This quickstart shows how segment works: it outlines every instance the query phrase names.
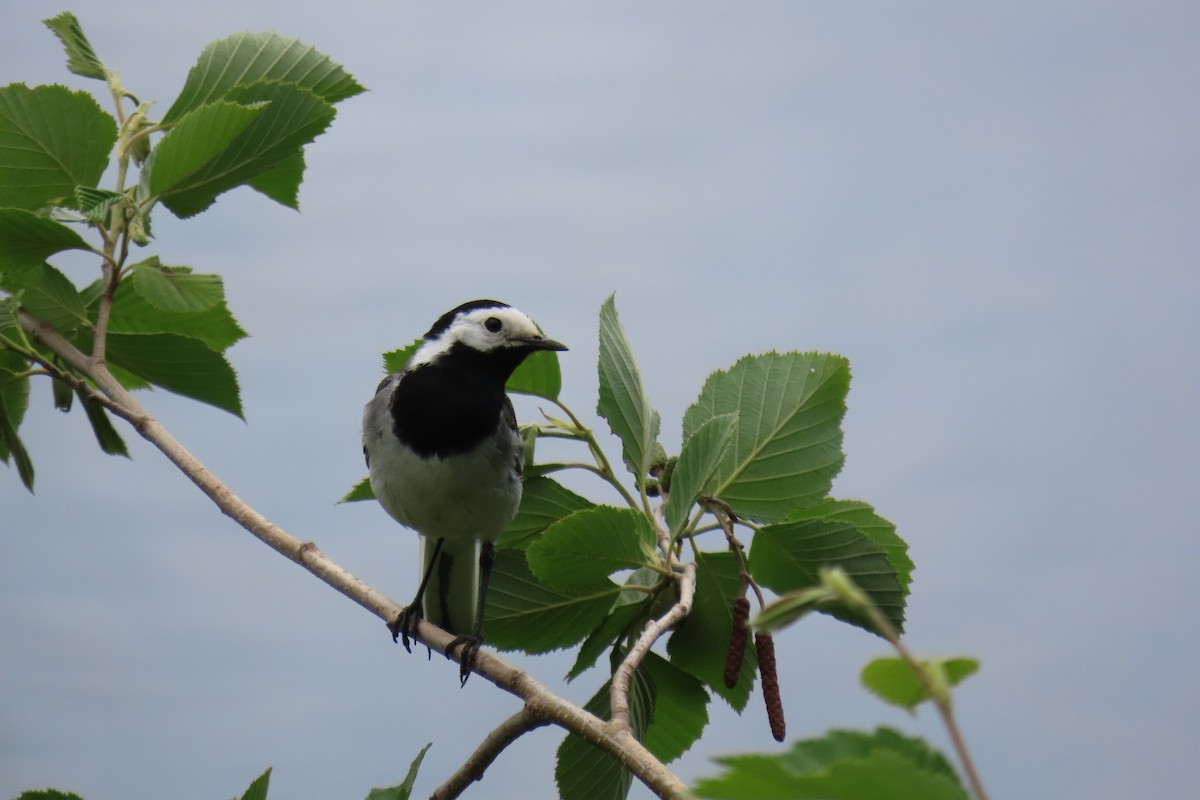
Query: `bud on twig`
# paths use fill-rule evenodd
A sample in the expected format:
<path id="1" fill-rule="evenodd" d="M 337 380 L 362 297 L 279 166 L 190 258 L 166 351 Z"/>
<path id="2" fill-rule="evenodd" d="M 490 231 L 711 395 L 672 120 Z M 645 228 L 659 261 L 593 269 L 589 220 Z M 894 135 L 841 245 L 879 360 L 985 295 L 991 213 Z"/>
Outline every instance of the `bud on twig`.
<path id="1" fill-rule="evenodd" d="M 727 688 L 731 689 L 736 686 L 743 662 L 748 636 L 748 629 L 747 624 L 750 608 L 750 600 L 743 594 L 736 599 L 732 610 L 733 620 L 724 672 L 724 681 Z"/>
<path id="2" fill-rule="evenodd" d="M 773 639 L 769 633 L 755 633 L 755 641 L 766 709 L 773 737 L 781 743 L 785 738 L 786 726 L 779 688 Z"/>

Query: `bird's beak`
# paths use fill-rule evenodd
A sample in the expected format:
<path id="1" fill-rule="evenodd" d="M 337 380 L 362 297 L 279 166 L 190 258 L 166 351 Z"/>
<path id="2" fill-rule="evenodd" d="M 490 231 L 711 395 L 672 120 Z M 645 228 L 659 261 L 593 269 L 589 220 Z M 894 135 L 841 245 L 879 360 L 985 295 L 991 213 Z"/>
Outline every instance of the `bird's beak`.
<path id="1" fill-rule="evenodd" d="M 558 342 L 539 335 L 534 336 L 522 337 L 513 340 L 521 345 L 534 350 L 561 351 L 569 350 L 567 346 Z"/>

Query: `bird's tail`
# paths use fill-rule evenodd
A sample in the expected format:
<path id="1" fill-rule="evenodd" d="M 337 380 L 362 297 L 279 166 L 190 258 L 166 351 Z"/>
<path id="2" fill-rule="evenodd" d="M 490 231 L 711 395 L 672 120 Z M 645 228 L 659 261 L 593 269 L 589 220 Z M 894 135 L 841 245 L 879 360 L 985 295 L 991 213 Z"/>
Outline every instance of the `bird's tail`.
<path id="1" fill-rule="evenodd" d="M 478 540 L 466 538 L 444 539 L 426 587 L 423 599 L 424 615 L 427 620 L 450 633 L 468 635 L 474 632 L 479 586 L 479 560 L 481 544 Z M 430 568 L 437 540 L 421 537 L 422 574 Z"/>

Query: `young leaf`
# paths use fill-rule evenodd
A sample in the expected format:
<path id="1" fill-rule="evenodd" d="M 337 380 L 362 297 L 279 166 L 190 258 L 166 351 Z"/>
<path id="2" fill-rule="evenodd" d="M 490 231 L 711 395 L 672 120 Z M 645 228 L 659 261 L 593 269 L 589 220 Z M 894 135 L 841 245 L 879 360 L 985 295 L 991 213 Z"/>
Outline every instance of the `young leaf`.
<path id="1" fill-rule="evenodd" d="M 108 157 L 117 138 L 117 124 L 89 94 L 81 91 L 73 92 L 61 86 L 38 86 L 31 89 L 21 84 L 0 87 L 0 207 L 36 210 L 54 202 L 73 199 L 76 186 L 94 187 L 107 167 Z M 0 243 L 0 252 L 8 249 Z"/>
<path id="2" fill-rule="evenodd" d="M 91 187 L 77 186 L 74 191 L 76 207 L 85 217 L 89 223 L 108 226 L 110 220 L 112 207 L 123 201 L 126 196 L 120 193 Z"/>
<path id="3" fill-rule="evenodd" d="M 622 588 L 611 582 L 606 586 L 579 592 L 551 589 L 537 580 L 528 567 L 524 551 L 508 549 L 497 551 L 489 591 L 485 617 L 485 635 L 489 645 L 508 650 L 518 649 L 528 653 L 540 653 L 572 646 L 581 640 L 598 625 L 611 608 Z"/>
<path id="4" fill-rule="evenodd" d="M 365 91 L 344 69 L 311 46 L 297 40 L 274 33 L 255 33 L 245 32 L 226 37 L 208 45 L 188 74 L 183 90 L 163 118 L 163 123 L 172 124 L 193 108 L 225 98 L 234 87 L 266 81 L 291 84 L 304 89 L 332 104 Z"/>
<path id="5" fill-rule="evenodd" d="M 182 118 L 158 143 L 150 170 L 149 190 L 152 195 L 163 197 L 193 189 L 200 184 L 204 169 L 257 117 L 267 109 L 267 104 L 245 105 L 229 102 L 217 102 L 197 108 Z"/>
<path id="6" fill-rule="evenodd" d="M 707 706 L 710 698 L 702 683 L 695 677 L 679 669 L 656 653 L 651 652 L 646 658 L 642 667 L 652 681 L 655 691 L 654 717 L 643 738 L 643 743 L 662 763 L 669 763 L 687 752 L 700 737 L 708 722 Z"/>
<path id="7" fill-rule="evenodd" d="M 921 703 L 930 699 L 930 694 L 906 662 L 899 658 L 886 657 L 873 660 L 862 669 L 860 679 L 864 687 L 885 701 L 912 712 Z M 951 688 L 979 670 L 979 662 L 975 659 L 964 656 L 942 659 L 927 659 L 920 662 L 923 669 L 931 674 L 934 684 Z"/>
<path id="8" fill-rule="evenodd" d="M 599 327 L 599 392 L 598 413 L 608 421 L 611 429 L 622 441 L 624 462 L 638 482 L 639 487 L 643 486 L 655 455 L 661 448 L 657 441 L 660 428 L 660 415 L 650 407 L 632 351 L 619 320 L 615 305 L 615 296 L 610 296 L 601 307 Z"/>
<path id="9" fill-rule="evenodd" d="M 756 532 L 751 546 L 748 561 L 751 574 L 761 584 L 780 594 L 809 588 L 820 583 L 819 572 L 822 567 L 839 566 L 871 599 L 898 630 L 903 630 L 906 591 L 882 548 L 849 521 L 800 520 L 764 526 Z M 868 619 L 839 605 L 820 609 L 842 620 L 877 633 Z"/>
<path id="10" fill-rule="evenodd" d="M 224 192 L 247 183 L 260 174 L 274 167 L 282 160 L 293 157 L 297 150 L 312 141 L 329 126 L 335 115 L 334 107 L 311 92 L 290 84 L 272 83 L 258 83 L 232 88 L 226 95 L 226 100 L 244 107 L 262 103 L 268 104 L 244 129 L 201 166 L 178 183 L 162 190 L 158 197 L 177 217 L 186 218 L 205 210 Z M 159 170 L 156 154 L 153 170 Z"/>
<path id="11" fill-rule="evenodd" d="M 757 671 L 757 660 L 753 647 L 748 644 L 736 686 L 732 690 L 726 687 L 724 679 L 726 647 L 732 627 L 732 611 L 734 600 L 740 593 L 737 562 L 731 552 L 703 553 L 696 559 L 698 567 L 695 599 L 692 613 L 681 622 L 666 644 L 671 663 L 699 679 L 740 713 L 745 707 L 754 684 Z"/>
<path id="12" fill-rule="evenodd" d="M 107 357 L 109 361 L 156 385 L 175 393 L 209 404 L 243 418 L 239 392 L 235 372 L 223 356 L 197 339 L 173 334 L 126 334 L 110 333 L 107 340 Z"/>
<path id="13" fill-rule="evenodd" d="M 625 800 L 631 783 L 631 773 L 613 757 L 573 732 L 567 735 L 558 750 L 555 769 L 555 778 L 561 800 Z M 640 669 L 634 673 L 629 692 L 630 723 L 636 738 L 641 739 L 655 711 L 654 685 Z M 610 716 L 610 682 L 606 682 L 585 705 L 586 710 L 604 719 Z"/>
<path id="14" fill-rule="evenodd" d="M 714 760 L 726 768 L 721 777 L 698 780 L 693 789 L 699 797 L 723 800 L 780 800 L 785 797 L 803 800 L 827 800 L 832 797 L 847 800 L 968 800 L 968 795 L 945 759 L 918 739 L 905 737 L 893 730 L 881 727 L 871 734 L 852 731 L 831 731 L 823 737 L 796 742 L 788 752 L 777 755 L 745 755 L 720 757 Z"/>
<path id="15" fill-rule="evenodd" d="M 95 53 L 90 43 L 83 32 L 80 24 L 75 16 L 70 12 L 63 12 L 56 16 L 42 21 L 58 38 L 64 47 L 68 60 L 67 67 L 70 72 L 85 77 L 106 81 L 109 73 Z"/>
<path id="16" fill-rule="evenodd" d="M 709 376 L 697 402 L 684 413 L 684 437 L 689 438 L 707 421 L 720 414 L 737 413 L 739 422 L 734 440 L 717 470 L 711 491 L 743 517 L 775 521 L 828 495 L 832 479 L 843 465 L 841 424 L 850 377 L 848 362 L 840 356 L 796 352 L 743 357 L 729 371 L 718 371 Z"/>
<path id="17" fill-rule="evenodd" d="M 684 442 L 671 479 L 671 488 L 665 508 L 665 517 L 672 535 L 678 534 L 687 522 L 689 513 L 695 500 L 709 489 L 709 485 L 731 442 L 736 428 L 737 418 L 735 414 L 720 414 L 708 420 L 697 428 Z"/>
<path id="18" fill-rule="evenodd" d="M 89 245 L 73 230 L 65 225 L 36 215 L 29 211 L 12 208 L 1 208 L 0 213 L 0 272 L 6 289 L 13 290 L 20 287 L 20 273 L 32 267 L 37 267 L 48 257 L 59 252 L 72 249 L 89 250 Z M 0 166 L 0 182 L 4 171 Z"/>
<path id="19" fill-rule="evenodd" d="M 622 569 L 634 569 L 657 564 L 655 532 L 644 515 L 636 510 L 609 506 L 597 506 L 573 513 L 550 526 L 526 551 L 530 569 L 541 582 L 554 589 L 581 591 L 612 586 L 609 575 Z"/>
<path id="20" fill-rule="evenodd" d="M 383 362 L 384 372 L 389 375 L 402 370 L 412 356 L 424 342 L 423 338 L 414 341 L 403 347 L 383 354 Z"/>
<path id="21" fill-rule="evenodd" d="M 222 278 L 214 274 L 196 274 L 187 268 L 162 266 L 157 256 L 133 265 L 132 281 L 135 291 L 144 299 L 159 310 L 176 313 L 205 311 L 214 308 L 224 300 L 224 290 Z"/>
<path id="22" fill-rule="evenodd" d="M 511 548 L 526 549 L 548 527 L 574 512 L 593 507 L 591 502 L 569 490 L 550 478 L 542 476 L 525 479 L 520 506 L 516 516 L 501 535 L 497 545 L 499 549 Z"/>

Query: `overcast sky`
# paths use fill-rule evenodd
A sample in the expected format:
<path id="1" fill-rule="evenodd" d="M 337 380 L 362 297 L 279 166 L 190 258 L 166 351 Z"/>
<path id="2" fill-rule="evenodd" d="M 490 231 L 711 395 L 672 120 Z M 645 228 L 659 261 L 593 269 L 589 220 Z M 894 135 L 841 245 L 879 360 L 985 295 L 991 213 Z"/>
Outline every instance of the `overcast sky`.
<path id="1" fill-rule="evenodd" d="M 247 422 L 160 392 L 142 399 L 190 449 L 259 511 L 399 600 L 414 591 L 416 540 L 372 504 L 332 505 L 362 474 L 359 415 L 380 376 L 379 354 L 419 336 L 440 313 L 473 297 L 497 297 L 523 309 L 572 350 L 562 356 L 565 402 L 595 425 L 596 311 L 613 291 L 671 448 L 678 448 L 680 418 L 708 374 L 753 351 L 828 350 L 849 356 L 854 373 L 846 431 L 847 462 L 834 494 L 864 499 L 897 524 L 917 565 L 908 614 L 910 643 L 922 653 L 977 655 L 984 667 L 956 696 L 962 724 L 993 797 L 1121 799 L 1193 796 L 1200 713 L 1197 579 L 1200 545 L 1195 520 L 1200 222 L 1200 8 L 1189 2 L 628 3 L 158 3 L 117 0 L 74 7 L 100 56 L 163 112 L 204 44 L 235 31 L 274 29 L 318 45 L 371 90 L 340 105 L 335 125 L 310 148 L 300 215 L 243 188 L 185 224 L 158 210 L 151 254 L 225 277 L 230 306 L 252 336 L 228 353 L 240 375 Z M 132 461 L 102 456 L 78 411 L 64 418 L 40 385 L 23 433 L 38 468 L 36 497 L 0 468 L 0 800 L 49 784 L 97 800 L 163 796 L 200 800 L 234 797 L 270 765 L 274 798 L 363 798 L 371 787 L 397 784 L 421 745 L 434 742 L 416 790 L 426 796 L 517 703 L 481 679 L 460 690 L 453 665 L 402 652 L 377 620 L 241 531 L 131 431 Z M 910 718 L 865 695 L 856 671 L 885 648 L 874 637 L 821 617 L 786 630 L 778 644 L 790 739 L 886 723 L 949 747 L 931 712 Z M 102 86 L 67 74 L 57 42 L 39 22 L 59 5 L 8 0 L 0 27 L 0 81 Z M 558 732 L 543 728 L 506 753 L 470 797 L 550 798 Z M 757 698 L 741 718 L 715 699 L 708 736 L 675 766 L 686 781 L 715 771 L 712 754 L 778 749 Z M 571 656 L 513 659 L 557 689 Z M 581 702 L 604 680 L 593 671 L 563 690 Z M 94 264 L 63 262 L 80 286 L 94 278 Z M 575 487 L 611 502 L 599 484 Z"/>

